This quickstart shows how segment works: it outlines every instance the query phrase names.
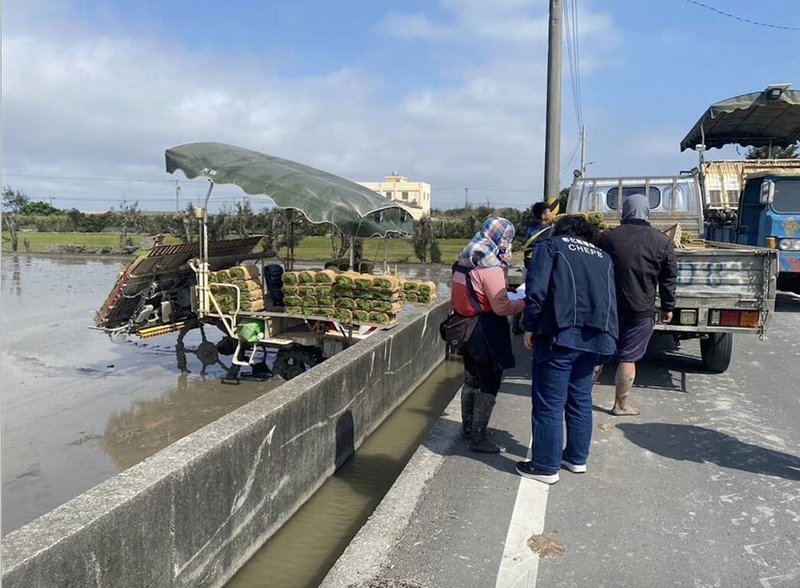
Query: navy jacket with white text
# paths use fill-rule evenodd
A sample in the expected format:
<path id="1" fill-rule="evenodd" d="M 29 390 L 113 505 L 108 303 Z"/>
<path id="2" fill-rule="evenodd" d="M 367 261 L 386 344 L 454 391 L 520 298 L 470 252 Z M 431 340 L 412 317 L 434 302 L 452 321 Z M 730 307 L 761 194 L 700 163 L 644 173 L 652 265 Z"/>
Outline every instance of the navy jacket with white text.
<path id="1" fill-rule="evenodd" d="M 524 329 L 537 336 L 551 334 L 570 327 L 597 329 L 618 339 L 618 323 L 613 263 L 608 253 L 581 239 L 567 235 L 557 235 L 537 243 L 526 276 L 526 305 L 523 321 Z"/>

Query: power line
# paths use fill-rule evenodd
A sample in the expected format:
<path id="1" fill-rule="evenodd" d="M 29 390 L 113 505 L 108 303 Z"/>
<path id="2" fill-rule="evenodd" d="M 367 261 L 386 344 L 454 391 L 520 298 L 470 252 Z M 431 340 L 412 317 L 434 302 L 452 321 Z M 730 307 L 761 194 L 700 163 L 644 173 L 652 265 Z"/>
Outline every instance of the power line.
<path id="1" fill-rule="evenodd" d="M 505 192 L 528 193 L 541 192 L 541 190 L 525 189 L 510 189 L 488 188 L 469 186 L 469 190 L 481 192 Z M 432 190 L 436 192 L 455 191 L 463 191 L 465 187 L 454 188 L 456 187 L 438 187 L 434 186 Z"/>
<path id="2" fill-rule="evenodd" d="M 695 0 L 684 0 L 687 2 L 707 9 L 724 16 L 743 22 L 754 25 L 777 29 L 797 31 L 800 31 L 800 27 L 779 25 L 757 21 L 749 19 L 725 12 L 716 8 Z"/>
<path id="3" fill-rule="evenodd" d="M 560 170 L 562 172 L 568 168 L 574 159 L 582 140 L 582 136 L 580 136 L 576 142 L 575 146 L 569 159 L 566 164 L 563 165 Z"/>
<path id="4" fill-rule="evenodd" d="M 114 178 L 92 177 L 80 177 L 60 176 L 29 174 L 24 174 L 4 173 L 3 177 L 14 177 L 38 179 L 68 180 L 81 181 L 110 181 L 133 182 L 171 183 L 174 183 L 175 180 L 137 179 L 133 178 Z"/>
<path id="5" fill-rule="evenodd" d="M 573 106 L 577 125 L 579 128 L 583 127 L 582 98 L 580 63 L 579 36 L 578 29 L 578 13 L 576 0 L 572 0 L 564 4 L 564 19 L 566 36 L 567 38 L 566 43 L 572 90 Z"/>

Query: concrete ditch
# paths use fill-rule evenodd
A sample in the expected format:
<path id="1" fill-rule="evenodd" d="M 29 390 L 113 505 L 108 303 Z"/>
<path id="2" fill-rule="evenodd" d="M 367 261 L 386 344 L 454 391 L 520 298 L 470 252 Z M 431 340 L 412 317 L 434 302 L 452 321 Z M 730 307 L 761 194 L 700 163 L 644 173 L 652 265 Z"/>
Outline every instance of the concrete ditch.
<path id="1" fill-rule="evenodd" d="M 396 328 L 376 334 L 230 414 L 179 441 L 146 460 L 2 538 L 3 587 L 96 586 L 222 586 L 307 499 L 420 382 L 443 360 L 445 350 L 437 329 L 450 304 L 443 301 L 424 312 L 403 317 Z"/>

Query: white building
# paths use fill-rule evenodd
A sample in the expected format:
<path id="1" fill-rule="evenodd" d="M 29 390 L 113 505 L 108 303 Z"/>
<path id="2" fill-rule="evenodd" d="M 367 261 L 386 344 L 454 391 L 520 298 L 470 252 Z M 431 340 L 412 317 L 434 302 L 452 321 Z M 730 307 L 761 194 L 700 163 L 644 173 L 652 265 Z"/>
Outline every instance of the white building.
<path id="1" fill-rule="evenodd" d="M 405 177 L 394 172 L 385 177 L 383 182 L 359 182 L 359 184 L 372 190 L 391 200 L 395 201 L 407 207 L 416 221 L 426 215 L 430 215 L 431 205 L 431 186 L 424 182 L 411 182 Z"/>

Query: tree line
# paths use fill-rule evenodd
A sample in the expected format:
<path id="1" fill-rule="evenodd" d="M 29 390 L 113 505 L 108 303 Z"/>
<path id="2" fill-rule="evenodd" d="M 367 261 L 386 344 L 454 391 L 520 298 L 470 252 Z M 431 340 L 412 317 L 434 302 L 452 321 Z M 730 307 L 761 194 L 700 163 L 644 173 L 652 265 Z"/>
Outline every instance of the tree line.
<path id="1" fill-rule="evenodd" d="M 60 209 L 47 202 L 33 200 L 20 190 L 4 186 L 2 195 L 3 224 L 13 252 L 18 250 L 19 231 L 96 233 L 111 232 L 120 234 L 120 249 L 133 246 L 133 235 L 172 235 L 185 242 L 197 239 L 198 223 L 192 203 L 179 212 L 144 213 L 136 202 L 125 202 L 102 213 L 86 213 L 75 208 Z M 329 237 L 331 242 L 331 251 L 334 258 L 344 258 L 349 252 L 350 241 L 331 224 L 311 224 L 301 214 L 287 215 L 286 211 L 276 208 L 254 211 L 248 200 L 225 206 L 217 213 L 209 214 L 207 223 L 210 239 L 222 239 L 231 236 L 264 235 L 267 239 L 265 245 L 277 251 L 290 245 L 297 246 L 304 236 Z M 417 258 L 423 262 L 441 262 L 441 254 L 438 243 L 440 239 L 470 239 L 481 227 L 487 216 L 503 216 L 513 223 L 521 236 L 528 225 L 533 223 L 532 204 L 525 210 L 479 206 L 446 210 L 434 209 L 431 214 L 414 223 L 414 229 L 410 238 Z M 362 246 L 361 240 L 356 240 L 355 257 L 360 257 Z"/>

